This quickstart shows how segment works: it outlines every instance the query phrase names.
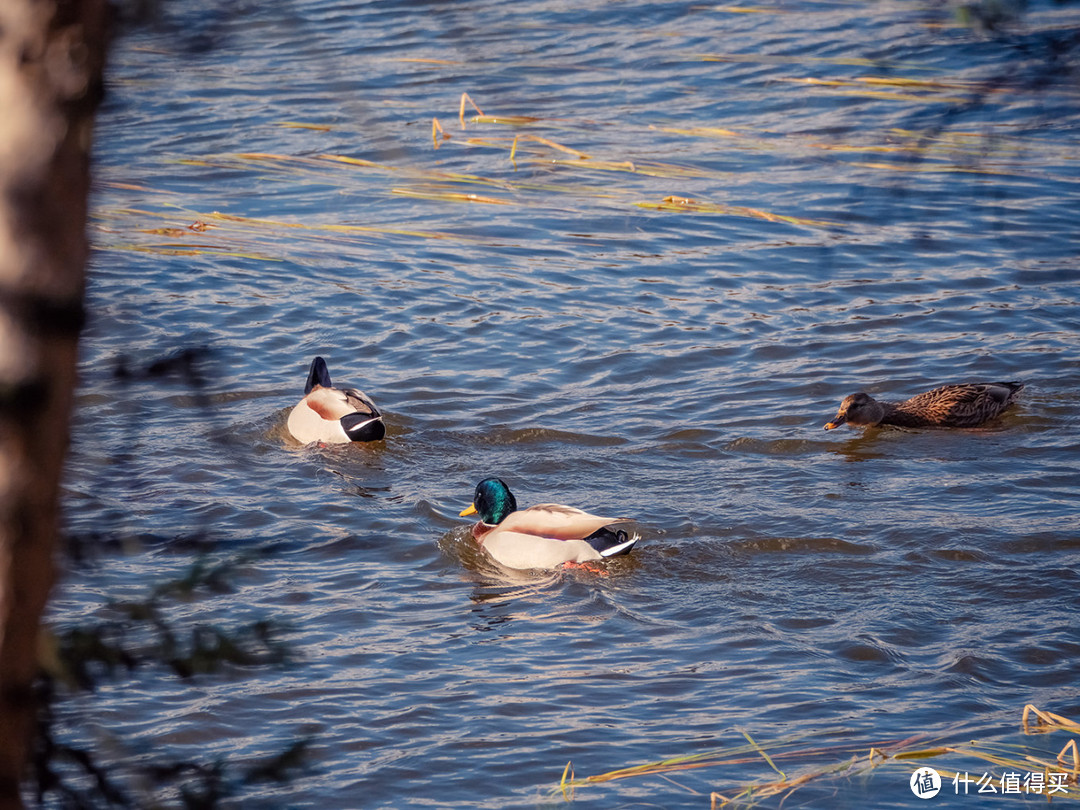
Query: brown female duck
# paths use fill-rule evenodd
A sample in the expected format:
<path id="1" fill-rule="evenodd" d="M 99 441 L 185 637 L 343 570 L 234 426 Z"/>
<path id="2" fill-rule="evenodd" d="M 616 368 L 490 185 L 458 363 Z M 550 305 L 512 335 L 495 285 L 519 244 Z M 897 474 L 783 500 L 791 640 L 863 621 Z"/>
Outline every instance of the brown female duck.
<path id="1" fill-rule="evenodd" d="M 842 402 L 835 418 L 824 426 L 826 430 L 834 429 L 846 423 L 853 426 L 865 427 L 887 425 L 912 428 L 931 427 L 969 428 L 978 426 L 1002 413 L 1025 386 L 1020 382 L 996 382 L 989 383 L 949 384 L 918 395 L 899 403 L 880 402 L 861 392 L 846 397 Z"/>

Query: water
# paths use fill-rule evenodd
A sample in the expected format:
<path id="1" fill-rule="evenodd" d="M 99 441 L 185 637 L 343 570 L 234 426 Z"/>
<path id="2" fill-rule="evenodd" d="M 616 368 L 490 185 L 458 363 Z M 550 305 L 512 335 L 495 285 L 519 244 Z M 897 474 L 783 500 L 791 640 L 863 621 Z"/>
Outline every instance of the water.
<path id="1" fill-rule="evenodd" d="M 976 739 L 1055 751 L 1067 740 L 1018 734 L 1024 704 L 1080 715 L 1078 428 L 1078 91 L 1060 68 L 1036 89 L 1041 39 L 1080 24 L 1076 7 L 1038 4 L 1006 38 L 938 24 L 942 18 L 914 3 L 805 3 L 760 7 L 627 3 L 341 4 L 319 1 L 221 8 L 181 1 L 117 40 L 98 130 L 89 310 L 65 508 L 70 533 L 114 541 L 68 572 L 51 609 L 57 628 L 115 617 L 105 600 L 138 600 L 191 569 L 194 544 L 230 568 L 225 589 L 202 588 L 161 608 L 181 635 L 200 623 L 234 629 L 269 618 L 293 652 L 293 663 L 183 679 L 150 665 L 61 704 L 75 741 L 103 739 L 106 761 L 264 762 L 300 738 L 311 739 L 307 769 L 290 783 L 245 786 L 237 805 L 305 807 L 530 807 L 547 802 L 570 761 L 577 777 L 745 744 L 748 732 L 792 778 L 919 734 L 948 742 Z M 638 519 L 643 541 L 604 575 L 499 572 L 471 543 L 460 511 L 486 475 L 504 476 L 522 504 L 553 500 Z M 1004 418 L 979 431 L 822 431 L 844 395 L 860 390 L 897 400 L 949 380 L 1026 380 L 1025 396 Z M 360 386 L 386 411 L 387 441 L 363 448 L 298 448 L 283 430 L 314 355 L 325 355 L 335 380 Z M 778 775 L 753 751 L 736 763 L 593 784 L 574 792 L 578 807 L 698 807 Z M 784 806 L 922 807 L 908 787 L 909 763 L 805 783 Z M 180 374 L 141 378 L 149 362 L 195 346 L 203 386 Z M 948 757 L 928 763 L 975 773 L 994 770 L 984 759 Z M 488 116 L 464 129 L 457 120 L 463 92 Z M 434 147 L 432 118 L 451 136 Z"/>

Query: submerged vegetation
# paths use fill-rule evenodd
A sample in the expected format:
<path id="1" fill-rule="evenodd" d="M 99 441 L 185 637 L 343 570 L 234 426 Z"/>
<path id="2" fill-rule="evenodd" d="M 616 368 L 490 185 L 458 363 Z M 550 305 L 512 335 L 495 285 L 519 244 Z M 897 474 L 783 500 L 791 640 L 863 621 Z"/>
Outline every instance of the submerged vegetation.
<path id="1" fill-rule="evenodd" d="M 901 740 L 872 742 L 855 741 L 829 745 L 809 745 L 805 739 L 776 739 L 760 745 L 747 731 L 742 732 L 746 742 L 698 754 L 676 757 L 578 778 L 571 763 L 567 763 L 559 785 L 552 791 L 551 798 L 572 801 L 577 791 L 614 781 L 655 777 L 671 778 L 681 772 L 704 769 L 744 772 L 757 765 L 768 775 L 748 783 L 728 776 L 719 777 L 731 785 L 712 792 L 708 799 L 710 810 L 727 807 L 752 807 L 776 796 L 783 800 L 809 786 L 834 793 L 843 790 L 844 784 L 883 768 L 897 773 L 892 782 L 905 782 L 912 771 L 925 764 L 932 765 L 940 777 L 943 791 L 963 794 L 979 792 L 1080 800 L 1080 752 L 1076 741 L 1080 736 L 1080 723 L 1028 704 L 1021 714 L 1021 742 L 1007 742 L 999 738 L 933 745 L 943 734 L 925 734 Z M 1054 735 L 1055 746 L 1067 737 L 1057 753 L 1026 739 L 1038 735 Z"/>
<path id="2" fill-rule="evenodd" d="M 873 119 L 889 123 L 875 130 L 857 116 L 829 133 L 711 121 L 673 105 L 645 108 L 626 120 L 589 118 L 571 109 L 557 118 L 528 109 L 485 111 L 468 91 L 457 97 L 455 127 L 432 115 L 429 142 L 416 133 L 415 103 L 403 98 L 386 103 L 401 107 L 400 134 L 404 158 L 378 159 L 334 151 L 286 153 L 248 151 L 175 157 L 179 167 L 248 176 L 253 183 L 301 182 L 341 194 L 359 194 L 371 199 L 403 198 L 440 205 L 512 206 L 539 213 L 550 209 L 582 215 L 643 209 L 660 215 L 752 218 L 791 227 L 842 232 L 884 225 L 815 211 L 788 210 L 741 185 L 745 168 L 804 172 L 815 168 L 864 171 L 867 186 L 889 185 L 912 173 L 1029 176 L 1033 165 L 1068 164 L 1068 146 L 1033 134 L 1039 121 L 1024 130 L 975 121 L 989 108 L 1055 92 L 1050 76 L 1070 73 L 1077 45 L 1075 32 L 1050 27 L 1020 43 L 1001 47 L 1016 60 L 977 78 L 918 63 L 889 58 L 792 56 L 779 53 L 673 53 L 688 66 L 715 63 L 773 66 L 770 93 L 822 102 L 831 97 L 881 110 Z M 415 221 L 333 222 L 286 221 L 210 210 L 175 201 L 174 192 L 121 178 L 101 181 L 104 188 L 139 196 L 141 205 L 98 209 L 98 248 L 176 255 L 210 254 L 274 262 L 296 260 L 306 247 L 391 238 L 476 242 L 476 233 L 416 225 L 417 209 L 408 214 Z M 273 122 L 272 127 L 304 133 L 308 147 L 314 138 L 363 141 L 362 133 L 349 124 L 291 120 Z M 957 14 L 978 28 L 977 20 L 997 19 L 995 33 L 1019 24 L 1019 8 L 989 0 L 961 6 Z M 929 7 L 920 23 L 928 32 L 957 25 L 948 7 Z M 395 61 L 428 70 L 462 66 L 454 61 L 403 57 Z M 780 8 L 717 7 L 717 13 L 785 14 Z M 813 182 L 813 175 L 801 173 L 800 182 Z"/>
<path id="3" fill-rule="evenodd" d="M 526 207 L 541 210 L 549 207 L 643 209 L 669 214 L 754 218 L 802 228 L 845 230 L 854 224 L 803 212 L 780 210 L 687 194 L 685 188 L 721 190 L 730 184 L 731 172 L 691 160 L 679 163 L 641 156 L 659 151 L 689 154 L 721 151 L 784 162 L 822 159 L 826 155 L 872 173 L 967 173 L 1004 176 L 1025 173 L 1034 155 L 1053 156 L 1059 149 L 1051 143 L 997 131 L 915 130 L 896 128 L 829 139 L 804 133 L 673 124 L 662 116 L 638 130 L 618 122 L 554 120 L 525 115 L 493 116 L 480 113 L 466 120 L 462 112 L 460 133 L 450 133 L 433 117 L 432 138 L 435 150 L 448 143 L 506 156 L 494 162 L 477 155 L 472 158 L 492 170 L 486 175 L 453 171 L 418 160 L 402 165 L 329 152 L 312 156 L 250 152 L 181 159 L 180 164 L 205 169 L 258 174 L 263 181 L 304 181 L 348 193 L 404 197 L 438 203 Z M 141 187 L 151 198 L 161 195 L 160 207 L 98 210 L 99 247 L 173 255 L 215 254 L 267 261 L 284 261 L 302 244 L 394 237 L 476 242 L 474 235 L 392 222 L 369 224 L 284 221 L 187 208 L 170 201 L 166 191 Z M 865 76 L 848 79 L 784 78 L 811 92 L 853 94 L 869 99 L 917 105 L 963 105 L 984 94 L 1016 93 L 1019 89 L 965 81 Z M 630 127 L 633 153 L 611 154 L 613 144 L 600 141 L 584 150 L 567 142 L 593 136 L 597 127 L 623 127 L 619 140 L 625 142 Z M 329 133 L 339 128 L 319 123 L 282 122 L 280 126 Z M 496 132 L 506 127 L 539 130 L 505 135 Z M 522 172 L 528 165 L 544 171 L 542 183 L 535 172 Z M 687 141 L 706 141 L 706 146 L 692 147 Z"/>

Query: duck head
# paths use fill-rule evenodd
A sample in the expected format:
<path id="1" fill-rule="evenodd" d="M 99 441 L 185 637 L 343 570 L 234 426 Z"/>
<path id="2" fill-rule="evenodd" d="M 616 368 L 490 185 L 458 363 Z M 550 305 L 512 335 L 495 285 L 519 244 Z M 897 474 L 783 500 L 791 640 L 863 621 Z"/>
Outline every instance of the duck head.
<path id="1" fill-rule="evenodd" d="M 463 517 L 478 514 L 482 522 L 489 525 L 496 525 L 517 509 L 516 500 L 504 481 L 498 478 L 487 478 L 478 483 L 475 490 L 472 504 L 467 508 L 458 514 Z"/>
<path id="2" fill-rule="evenodd" d="M 846 423 L 853 426 L 869 427 L 879 424 L 885 415 L 885 410 L 883 405 L 865 393 L 860 392 L 846 397 L 842 402 L 835 418 L 823 427 L 827 430 L 835 429 Z"/>

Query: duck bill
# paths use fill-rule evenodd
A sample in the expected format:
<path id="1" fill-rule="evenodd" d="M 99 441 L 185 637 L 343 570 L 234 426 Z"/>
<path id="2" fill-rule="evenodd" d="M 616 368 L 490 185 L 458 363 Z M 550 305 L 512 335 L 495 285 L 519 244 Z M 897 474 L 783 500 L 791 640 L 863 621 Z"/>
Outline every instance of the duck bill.
<path id="1" fill-rule="evenodd" d="M 840 427 L 847 422 L 845 416 L 838 415 L 834 420 L 829 422 L 824 425 L 824 430 L 830 430 L 835 429 Z"/>
<path id="2" fill-rule="evenodd" d="M 477 514 L 477 510 L 474 504 L 470 504 L 470 506 L 464 510 L 459 513 L 459 516 L 464 517 L 472 515 Z"/>

